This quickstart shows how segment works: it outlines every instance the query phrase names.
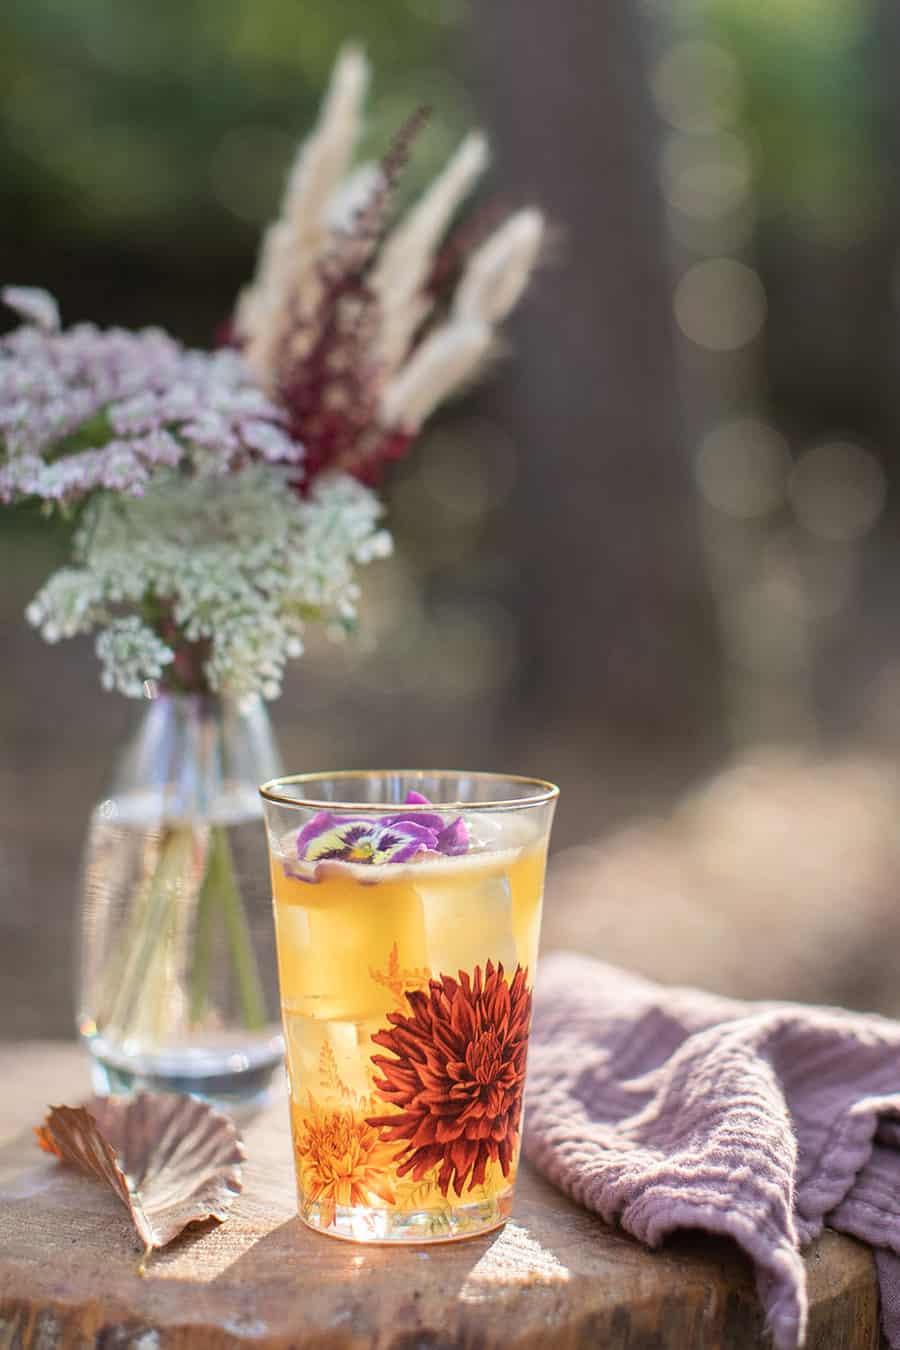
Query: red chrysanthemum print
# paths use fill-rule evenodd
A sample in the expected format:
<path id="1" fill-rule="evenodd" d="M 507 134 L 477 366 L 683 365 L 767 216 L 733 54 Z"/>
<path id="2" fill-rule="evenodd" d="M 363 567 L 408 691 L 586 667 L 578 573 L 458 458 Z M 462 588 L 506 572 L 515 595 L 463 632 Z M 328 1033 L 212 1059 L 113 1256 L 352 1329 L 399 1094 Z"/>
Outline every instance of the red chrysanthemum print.
<path id="1" fill-rule="evenodd" d="M 398 1156 L 397 1175 L 411 1174 L 416 1183 L 439 1164 L 436 1183 L 446 1198 L 451 1182 L 457 1196 L 484 1182 L 489 1162 L 498 1162 L 505 1177 L 510 1174 L 521 1113 L 531 1009 L 526 970 L 519 965 L 509 983 L 501 966 L 488 961 L 483 971 L 477 966 L 472 976 L 460 971 L 458 981 L 446 975 L 430 981 L 428 990 L 405 993 L 412 1013 L 388 1013 L 389 1028 L 375 1033 L 371 1039 L 394 1056 L 374 1055 L 371 1059 L 384 1077 L 374 1080 L 378 1095 L 398 1109 L 396 1114 L 368 1118 L 368 1123 L 381 1129 L 383 1142 L 405 1144 Z"/>

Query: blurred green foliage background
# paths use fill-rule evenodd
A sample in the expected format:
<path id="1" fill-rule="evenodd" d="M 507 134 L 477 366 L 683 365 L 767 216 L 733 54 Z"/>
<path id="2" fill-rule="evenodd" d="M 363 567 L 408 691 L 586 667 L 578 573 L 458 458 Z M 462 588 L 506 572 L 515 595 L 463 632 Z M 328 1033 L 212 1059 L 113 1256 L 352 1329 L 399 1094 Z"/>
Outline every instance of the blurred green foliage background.
<path id="1" fill-rule="evenodd" d="M 338 46 L 352 36 L 368 49 L 374 77 L 362 156 L 378 152 L 417 104 L 434 108 L 403 185 L 412 194 L 471 123 L 487 124 L 497 153 L 486 192 L 545 205 L 554 226 L 555 255 L 510 330 L 513 361 L 435 424 L 387 485 L 398 556 L 366 577 L 366 621 L 358 643 L 341 650 L 310 644 L 273 715 L 290 769 L 451 760 L 547 775 L 564 786 L 556 842 L 597 841 L 611 825 L 660 808 L 735 750 L 762 742 L 866 746 L 900 756 L 900 628 L 896 622 L 900 197 L 900 9 L 895 0 L 636 0 L 620 5 L 552 0 L 8 0 L 0 13 L 0 277 L 46 287 L 59 297 L 65 321 L 163 325 L 190 343 L 207 345 L 252 270 L 260 229 L 273 213 L 295 145 L 312 121 Z M 100 691 L 89 642 L 46 650 L 21 617 L 27 599 L 65 555 L 65 536 L 24 510 L 0 514 L 0 615 L 5 677 L 0 703 L 0 968 L 20 1031 L 66 1033 L 77 860 L 88 812 L 137 709 Z M 571 897 L 572 932 L 581 943 L 617 885 L 623 902 L 597 949 L 665 975 L 677 948 L 713 966 L 696 934 L 709 926 L 704 891 L 691 929 L 667 905 L 678 864 L 666 836 L 665 868 L 623 852 L 622 876 L 580 879 Z M 760 896 L 737 848 L 735 876 L 716 890 L 724 933 L 766 933 L 757 916 L 793 885 L 809 900 L 798 945 L 834 905 L 813 896 L 787 833 L 755 850 L 783 861 L 785 879 Z M 794 979 L 807 954 L 787 954 L 776 991 L 850 997 L 822 964 L 808 990 Z M 752 805 L 730 795 L 725 774 L 723 817 L 740 837 Z M 854 939 L 866 951 L 878 924 L 860 911 Z M 872 891 L 895 911 L 894 871 Z M 830 779 L 836 818 L 848 789 L 839 772 Z M 48 791 L 73 805 L 46 822 Z M 821 812 L 787 795 L 786 816 Z M 45 1006 L 47 971 L 65 970 Z"/>
<path id="2" fill-rule="evenodd" d="M 740 0 L 707 0 L 706 9 L 711 33 L 718 36 L 735 57 L 743 85 L 741 120 L 752 138 L 764 222 L 788 224 L 809 237 L 841 247 L 872 228 L 886 205 L 886 179 L 891 171 L 891 144 L 880 133 L 889 110 L 889 91 L 877 78 L 879 35 L 876 7 L 868 0 L 781 0 L 776 8 Z"/>
<path id="3" fill-rule="evenodd" d="M 190 342 L 204 343 L 251 266 L 259 230 L 273 212 L 296 141 L 313 118 L 336 51 L 347 34 L 364 43 L 376 71 L 362 155 L 379 152 L 414 107 L 426 101 L 437 112 L 420 146 L 408 181 L 413 185 L 449 147 L 467 116 L 466 93 L 453 73 L 453 46 L 462 11 L 459 0 L 335 0 L 327 5 L 300 4 L 295 0 L 161 0 L 151 5 L 128 0 L 13 0 L 0 18 L 0 149 L 4 164 L 0 211 L 4 275 L 21 283 L 45 285 L 60 296 L 67 320 L 89 316 L 101 322 L 162 323 Z"/>

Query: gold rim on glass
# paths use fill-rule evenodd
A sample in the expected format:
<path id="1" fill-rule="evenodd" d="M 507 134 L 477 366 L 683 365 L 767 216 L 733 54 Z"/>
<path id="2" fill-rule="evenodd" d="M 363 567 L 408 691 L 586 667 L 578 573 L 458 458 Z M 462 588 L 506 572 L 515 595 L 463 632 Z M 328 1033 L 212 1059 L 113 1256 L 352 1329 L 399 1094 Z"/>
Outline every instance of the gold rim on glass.
<path id="1" fill-rule="evenodd" d="M 549 781 L 525 775 L 453 770 L 392 769 L 388 770 L 354 770 L 324 771 L 279 777 L 262 784 L 259 789 L 260 795 L 266 800 L 280 805 L 337 811 L 395 811 L 402 804 L 404 814 L 427 813 L 437 810 L 483 811 L 515 810 L 546 804 L 559 796 L 559 788 Z M 315 798 L 286 796 L 281 789 L 288 785 L 302 785 L 326 780 L 366 779 L 404 777 L 411 779 L 442 778 L 479 778 L 526 785 L 536 790 L 532 794 L 517 798 L 482 801 L 455 800 L 416 804 L 389 802 L 334 801 Z"/>

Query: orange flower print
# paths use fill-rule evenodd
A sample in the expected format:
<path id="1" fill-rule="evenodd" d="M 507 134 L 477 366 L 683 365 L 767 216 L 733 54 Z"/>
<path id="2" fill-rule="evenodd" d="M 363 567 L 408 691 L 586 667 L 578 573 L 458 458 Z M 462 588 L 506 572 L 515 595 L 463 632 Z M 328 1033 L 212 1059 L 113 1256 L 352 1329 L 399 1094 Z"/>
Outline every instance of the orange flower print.
<path id="1" fill-rule="evenodd" d="M 390 951 L 386 971 L 380 971 L 369 967 L 369 974 L 374 982 L 388 989 L 400 1009 L 406 1009 L 405 994 L 411 990 L 427 988 L 430 976 L 429 969 L 424 967 L 408 969 L 401 968 L 399 959 L 398 944 L 395 940 Z"/>
<path id="2" fill-rule="evenodd" d="M 393 1054 L 371 1057 L 383 1077 L 374 1081 L 379 1095 L 398 1110 L 393 1114 L 368 1118 L 369 1125 L 378 1127 L 385 1144 L 404 1144 L 396 1158 L 398 1177 L 411 1173 L 414 1182 L 439 1165 L 436 1183 L 446 1198 L 451 1182 L 457 1197 L 483 1183 L 489 1162 L 498 1162 L 505 1178 L 510 1174 L 520 1121 L 531 1007 L 526 970 L 518 966 L 510 984 L 501 966 L 488 961 L 483 972 L 476 966 L 473 977 L 460 971 L 458 981 L 446 975 L 430 982 L 428 991 L 406 992 L 411 1014 L 388 1013 L 389 1028 L 373 1034 L 373 1041 Z"/>
<path id="3" fill-rule="evenodd" d="M 308 1111 L 294 1109 L 294 1138 L 300 1186 L 306 1199 L 319 1204 L 323 1226 L 333 1225 L 337 1206 L 372 1205 L 373 1197 L 394 1205 L 396 1198 L 389 1174 L 395 1150 L 380 1140 L 378 1131 L 351 1106 L 330 1110 L 320 1107 L 310 1095 Z"/>

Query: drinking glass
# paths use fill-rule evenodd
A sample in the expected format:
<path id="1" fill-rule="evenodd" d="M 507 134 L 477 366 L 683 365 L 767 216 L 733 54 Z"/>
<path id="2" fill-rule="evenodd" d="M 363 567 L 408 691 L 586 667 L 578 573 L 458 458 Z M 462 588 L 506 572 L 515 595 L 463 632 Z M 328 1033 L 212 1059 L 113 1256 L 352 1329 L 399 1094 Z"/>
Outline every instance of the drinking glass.
<path id="1" fill-rule="evenodd" d="M 261 787 L 269 844 L 283 1022 L 289 1071 L 293 1144 L 300 1217 L 316 1230 L 357 1241 L 418 1242 L 468 1237 L 500 1226 L 510 1213 L 522 1128 L 522 1102 L 547 848 L 558 788 L 542 780 L 483 773 L 428 771 L 345 772 L 277 778 Z"/>

